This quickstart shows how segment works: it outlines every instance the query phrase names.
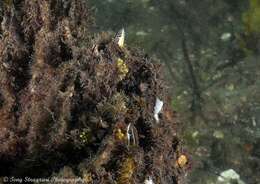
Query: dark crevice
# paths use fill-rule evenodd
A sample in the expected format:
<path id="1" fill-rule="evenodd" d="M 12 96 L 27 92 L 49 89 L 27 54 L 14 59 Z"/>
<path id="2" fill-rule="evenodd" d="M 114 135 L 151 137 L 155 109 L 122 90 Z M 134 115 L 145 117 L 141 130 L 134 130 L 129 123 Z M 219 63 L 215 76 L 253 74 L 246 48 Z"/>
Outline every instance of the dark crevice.
<path id="1" fill-rule="evenodd" d="M 3 106 L 4 100 L 4 96 L 3 98 L 2 94 L 0 90 L 0 108 L 4 107 Z"/>
<path id="2" fill-rule="evenodd" d="M 23 88 L 27 86 L 28 82 L 29 81 L 31 77 L 30 73 L 29 62 L 30 59 L 29 56 L 25 56 L 24 58 L 16 62 L 16 64 L 18 64 L 11 72 L 14 77 L 14 88 L 17 93 L 23 89 Z"/>
<path id="3" fill-rule="evenodd" d="M 63 42 L 61 40 L 60 43 L 60 48 L 61 58 L 62 62 L 68 61 L 72 59 L 73 59 L 72 49 L 67 45 Z"/>
<path id="4" fill-rule="evenodd" d="M 151 128 L 148 122 L 146 122 L 141 118 L 139 118 L 136 124 L 137 132 L 138 130 L 139 140 L 139 144 L 144 150 L 146 152 L 150 151 L 154 144 L 153 138 L 152 135 Z"/>

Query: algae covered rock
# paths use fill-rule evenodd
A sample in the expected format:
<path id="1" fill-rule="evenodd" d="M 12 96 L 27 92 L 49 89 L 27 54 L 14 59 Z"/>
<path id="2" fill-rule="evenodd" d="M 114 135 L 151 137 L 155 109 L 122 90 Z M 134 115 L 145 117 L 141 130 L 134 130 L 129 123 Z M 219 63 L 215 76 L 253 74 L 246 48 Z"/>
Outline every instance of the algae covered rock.
<path id="1" fill-rule="evenodd" d="M 100 33 L 93 37 L 90 30 L 92 18 L 84 1 L 78 0 L 21 0 L 17 1 L 3 1 L 1 10 L 0 73 L 0 177 L 7 176 L 42 178 L 52 178 L 56 176 L 63 177 L 81 178 L 80 182 L 91 183 L 182 183 L 188 163 L 179 164 L 178 160 L 184 157 L 181 145 L 178 137 L 174 115 L 169 106 L 161 73 L 161 66 L 140 51 L 123 46 L 122 38 L 119 45 L 117 40 L 105 33 Z M 160 105 L 160 110 L 154 119 L 154 109 L 157 99 L 164 103 Z"/>

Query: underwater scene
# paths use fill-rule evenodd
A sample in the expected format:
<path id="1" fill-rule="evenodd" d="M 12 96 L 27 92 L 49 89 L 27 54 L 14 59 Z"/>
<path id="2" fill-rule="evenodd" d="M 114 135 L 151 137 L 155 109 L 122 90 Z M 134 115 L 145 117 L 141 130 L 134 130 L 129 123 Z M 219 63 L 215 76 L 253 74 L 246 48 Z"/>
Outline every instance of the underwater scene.
<path id="1" fill-rule="evenodd" d="M 0 184 L 11 183 L 128 184 L 260 184 L 260 14 L 260 0 L 203 0 L 199 1 L 191 0 L 1 0 L 0 6 Z"/>

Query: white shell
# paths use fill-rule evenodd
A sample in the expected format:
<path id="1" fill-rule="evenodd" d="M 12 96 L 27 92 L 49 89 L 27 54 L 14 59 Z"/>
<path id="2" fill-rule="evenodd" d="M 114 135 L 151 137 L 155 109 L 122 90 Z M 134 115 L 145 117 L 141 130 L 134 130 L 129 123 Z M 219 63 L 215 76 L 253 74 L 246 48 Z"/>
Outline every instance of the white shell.
<path id="1" fill-rule="evenodd" d="M 163 105 L 163 101 L 162 101 L 158 98 L 156 98 L 156 100 L 154 108 L 154 117 L 157 123 L 158 121 L 159 123 L 159 116 L 158 115 L 162 109 Z"/>
<path id="2" fill-rule="evenodd" d="M 131 127 L 131 123 L 129 123 L 127 127 L 127 137 L 128 147 L 131 143 L 131 139 L 132 140 L 134 145 L 135 145 L 136 142 L 135 137 L 134 131 L 132 125 Z M 131 138 L 132 136 L 132 139 Z"/>
<path id="3" fill-rule="evenodd" d="M 129 125 L 127 127 L 127 135 L 128 145 L 130 142 L 130 138 L 131 136 L 129 132 L 130 130 L 131 123 L 129 123 Z"/>
<path id="4" fill-rule="evenodd" d="M 144 184 L 154 184 L 154 183 L 151 177 L 149 175 L 149 178 L 145 180 Z"/>

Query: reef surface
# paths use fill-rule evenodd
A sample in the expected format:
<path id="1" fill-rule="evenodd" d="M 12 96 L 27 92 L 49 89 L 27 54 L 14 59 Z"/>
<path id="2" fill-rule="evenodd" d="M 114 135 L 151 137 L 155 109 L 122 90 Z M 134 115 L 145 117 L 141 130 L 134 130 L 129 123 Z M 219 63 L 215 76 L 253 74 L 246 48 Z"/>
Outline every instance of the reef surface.
<path id="1" fill-rule="evenodd" d="M 182 184 L 186 172 L 187 160 L 178 137 L 175 116 L 168 103 L 169 101 L 162 78 L 162 71 L 161 66 L 139 50 L 120 45 L 107 33 L 92 34 L 90 30 L 93 20 L 91 14 L 84 1 L 78 0 L 20 0 L 16 1 L 3 1 L 1 5 L 0 78 L 0 177 L 6 176 L 11 177 L 52 178 L 56 177 L 65 178 L 81 178 L 84 183 L 113 183 L 122 184 L 131 183 Z M 154 115 L 156 102 L 164 102 L 157 118 Z"/>

